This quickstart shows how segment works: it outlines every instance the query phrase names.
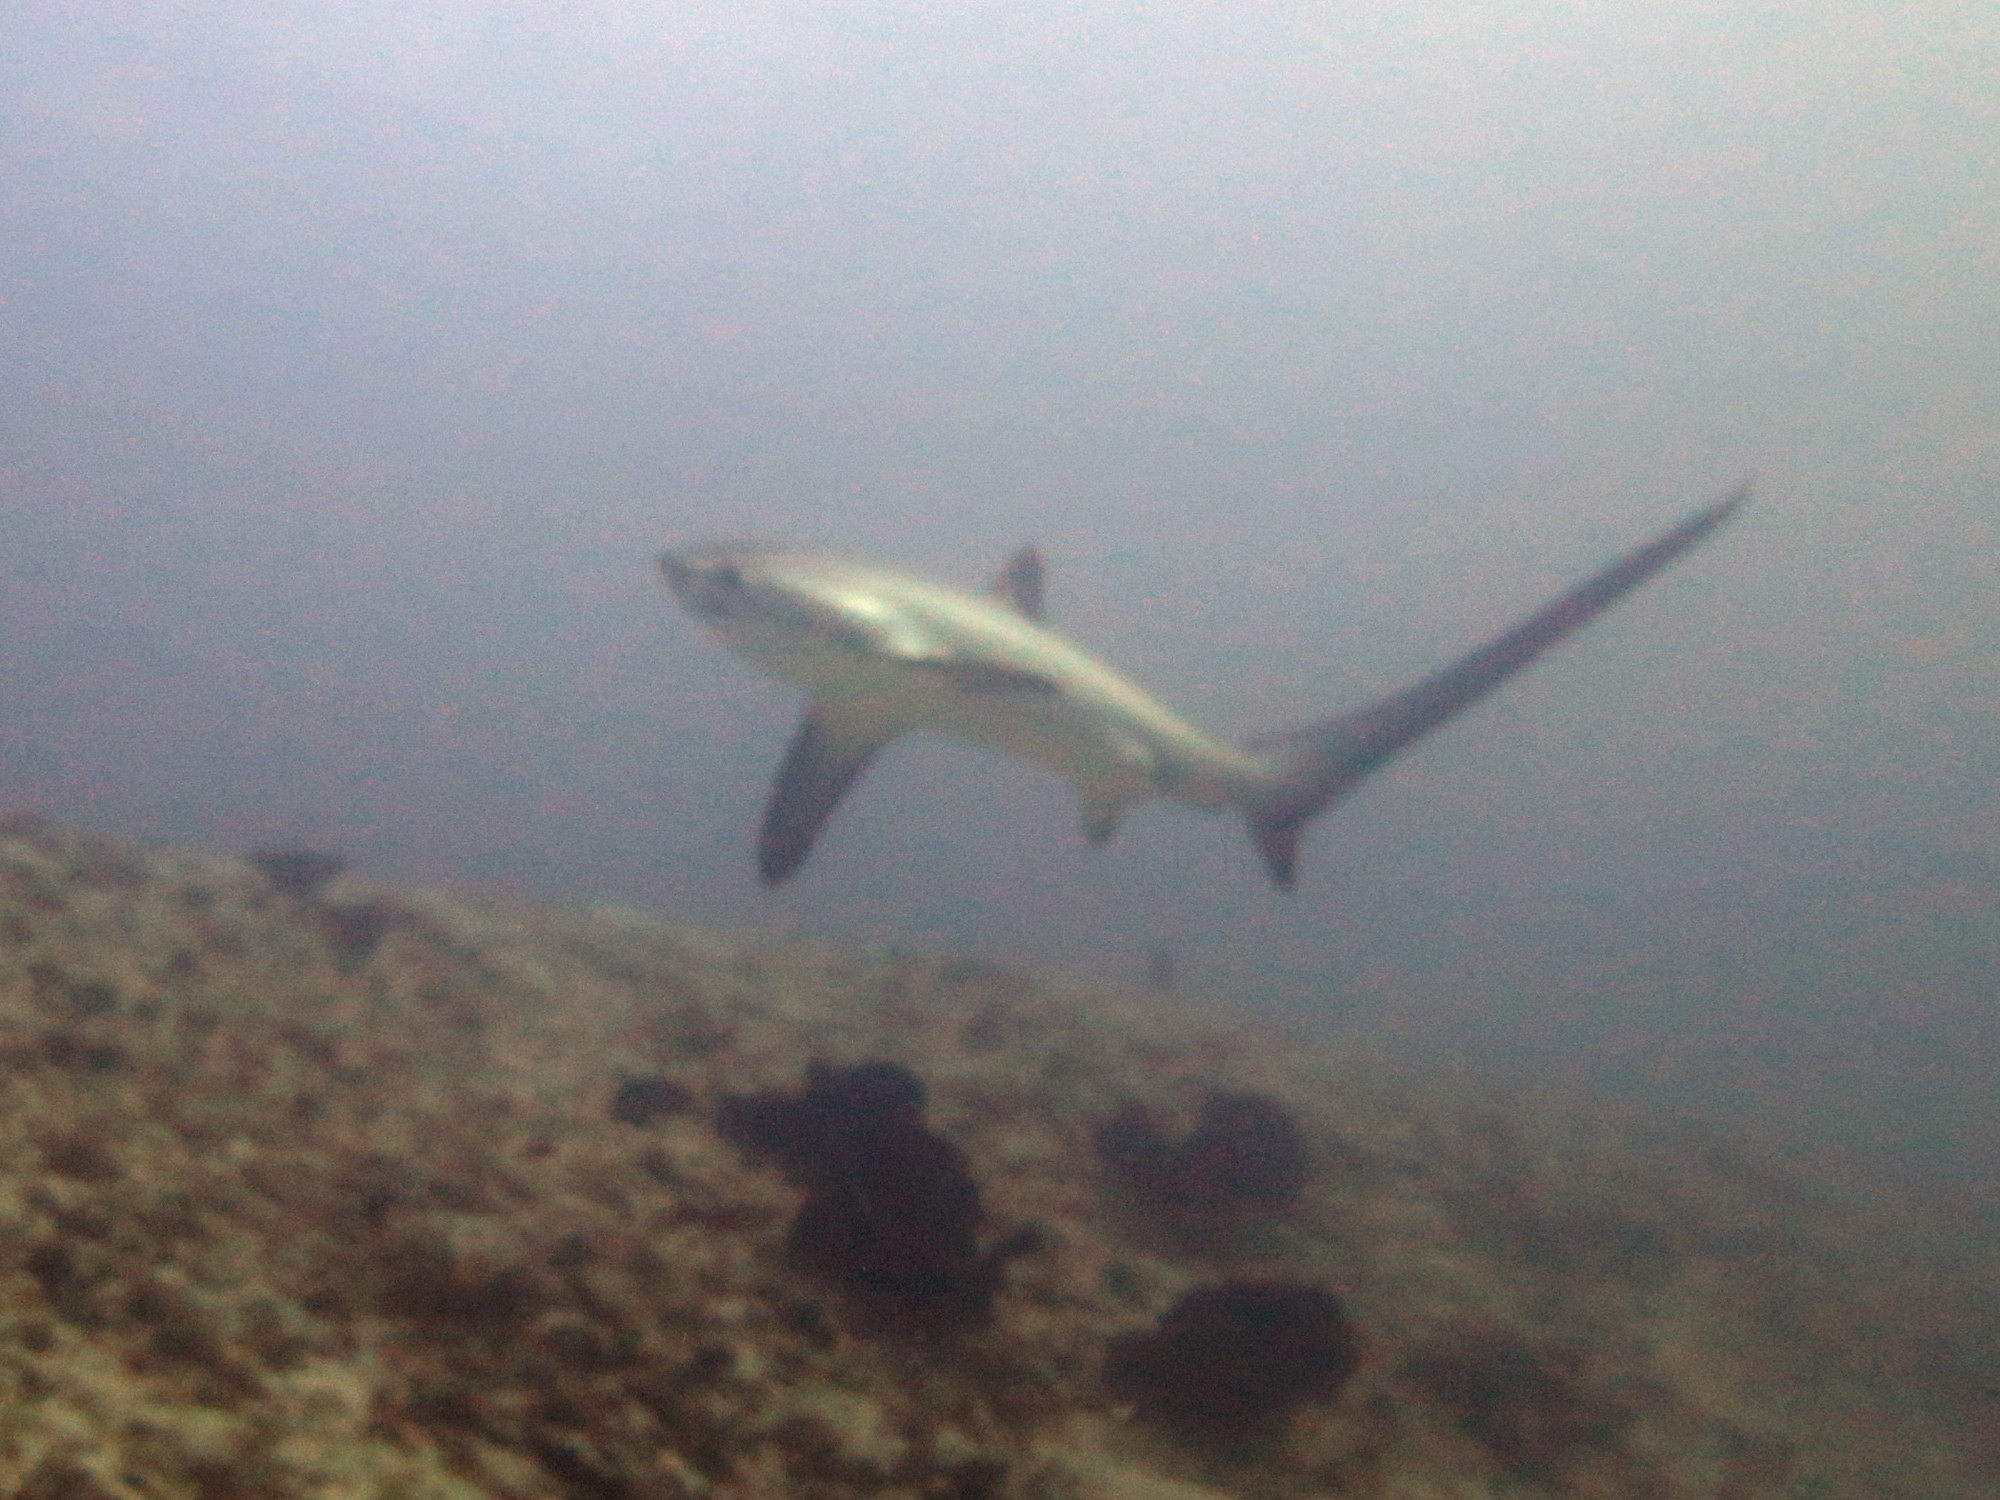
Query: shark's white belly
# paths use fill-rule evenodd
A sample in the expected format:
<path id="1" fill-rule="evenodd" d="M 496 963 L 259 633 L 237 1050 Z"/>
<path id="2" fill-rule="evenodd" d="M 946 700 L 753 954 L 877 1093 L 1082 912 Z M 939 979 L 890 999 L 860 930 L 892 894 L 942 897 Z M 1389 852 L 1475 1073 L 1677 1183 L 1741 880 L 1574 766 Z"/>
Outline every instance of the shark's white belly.
<path id="1" fill-rule="evenodd" d="M 1094 800 L 1122 803 L 1162 797 L 1196 807 L 1228 807 L 1255 771 L 1247 758 L 1195 731 L 1138 689 L 1102 669 L 1058 684 L 1022 665 L 1017 678 L 988 658 L 901 660 L 829 645 L 762 650 L 745 643 L 742 648 L 768 670 L 804 688 L 817 703 L 838 705 L 844 716 L 879 722 L 883 729 L 927 729 L 1040 765 L 1065 777 Z"/>

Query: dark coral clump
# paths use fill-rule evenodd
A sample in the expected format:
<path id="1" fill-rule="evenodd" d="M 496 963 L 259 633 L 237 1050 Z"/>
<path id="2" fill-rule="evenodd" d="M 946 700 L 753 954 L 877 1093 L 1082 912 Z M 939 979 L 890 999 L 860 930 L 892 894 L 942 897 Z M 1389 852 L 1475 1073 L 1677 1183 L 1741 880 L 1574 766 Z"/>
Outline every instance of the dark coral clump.
<path id="1" fill-rule="evenodd" d="M 1305 1136 L 1289 1113 L 1271 1099 L 1250 1092 L 1210 1092 L 1194 1130 L 1181 1142 L 1167 1140 L 1141 1105 L 1132 1105 L 1100 1125 L 1095 1135 L 1098 1152 L 1113 1175 L 1147 1206 L 1175 1217 L 1224 1220 L 1283 1208 L 1296 1198 L 1311 1173 Z"/>
<path id="2" fill-rule="evenodd" d="M 284 895 L 309 901 L 327 884 L 345 871 L 347 861 L 339 854 L 306 848 L 269 847 L 253 850 L 248 861 L 263 874 L 273 889 Z"/>
<path id="3" fill-rule="evenodd" d="M 1338 1302 L 1322 1289 L 1282 1280 L 1245 1280 L 1194 1290 L 1173 1306 L 1153 1331 L 1123 1336 L 1110 1343 L 1104 1381 L 1113 1395 L 1134 1403 L 1140 1416 L 1196 1447 L 1221 1456 L 1240 1456 L 1246 1449 L 1277 1434 L 1298 1405 L 1337 1396 L 1359 1363 L 1359 1339 Z"/>
<path id="4" fill-rule="evenodd" d="M 948 1329 L 987 1321 L 1004 1254 L 981 1254 L 978 1246 L 979 1194 L 961 1150 L 923 1125 L 924 1087 L 907 1069 L 884 1061 L 840 1068 L 814 1061 L 802 1092 L 771 1091 L 725 1097 L 718 1111 L 718 1127 L 724 1137 L 747 1151 L 770 1158 L 807 1194 L 788 1235 L 788 1256 L 793 1267 L 839 1284 L 865 1313 L 883 1322 L 927 1329 Z"/>

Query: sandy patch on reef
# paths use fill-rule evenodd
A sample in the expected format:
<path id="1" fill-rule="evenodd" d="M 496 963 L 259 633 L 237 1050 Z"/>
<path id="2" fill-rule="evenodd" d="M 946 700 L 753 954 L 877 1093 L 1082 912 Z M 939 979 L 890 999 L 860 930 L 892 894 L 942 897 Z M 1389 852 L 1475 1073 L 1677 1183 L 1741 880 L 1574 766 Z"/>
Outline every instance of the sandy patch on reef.
<path id="1" fill-rule="evenodd" d="M 1031 980 L 974 963 L 777 944 L 604 911 L 560 912 L 336 883 L 303 900 L 228 857 L 135 850 L 23 820 L 0 828 L 0 1492 L 30 1500 L 225 1500 L 286 1496 L 547 1500 L 898 1496 L 916 1500 L 1196 1500 L 1221 1496 L 1945 1497 L 2000 1494 L 2000 1328 L 1991 1258 L 1909 1255 L 1918 1230 L 1728 1144 L 1563 1102 L 1507 1096 L 1461 1076 L 1416 1078 L 1160 998 Z M 933 1332 L 869 1328 L 843 1291 L 787 1266 L 785 1240 L 802 1192 L 713 1128 L 725 1095 L 798 1087 L 810 1062 L 896 1061 L 926 1085 L 926 1124 L 962 1152 L 980 1192 L 982 1244 L 1033 1227 L 1033 1250 L 1009 1259 L 986 1325 Z M 1363 1341 L 1359 1373 L 1238 1458 L 1217 1456 L 1152 1427 L 1104 1389 L 1106 1346 L 1151 1325 L 1191 1287 L 1277 1277 L 1333 1292 Z M 1306 1136 L 1310 1174 L 1293 1202 L 1204 1229 L 1119 1190 L 1095 1150 L 1102 1125 L 1137 1104 L 1185 1129 L 1215 1089 L 1253 1093 L 1287 1110 Z M 653 1079 L 658 1112 L 632 1108 L 631 1081 Z"/>

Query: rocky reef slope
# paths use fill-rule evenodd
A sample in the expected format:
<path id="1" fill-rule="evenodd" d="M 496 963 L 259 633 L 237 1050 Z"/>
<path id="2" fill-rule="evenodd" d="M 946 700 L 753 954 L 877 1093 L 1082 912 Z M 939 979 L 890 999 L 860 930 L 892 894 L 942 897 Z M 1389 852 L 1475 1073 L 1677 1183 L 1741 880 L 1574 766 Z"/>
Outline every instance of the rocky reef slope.
<path id="1" fill-rule="evenodd" d="M 834 951 L 687 929 L 617 911 L 557 911 L 365 887 L 322 865 L 136 849 L 23 819 L 0 825 L 0 1489 L 19 1500 L 245 1500 L 296 1496 L 434 1500 L 818 1500 L 1194 1500 L 1205 1496 L 1901 1498 L 2000 1495 L 2000 1322 L 1990 1252 L 1911 1260 L 1918 1228 L 1729 1143 L 1568 1102 L 1511 1096 L 1461 1076 L 1417 1078 L 1163 998 L 1046 982 L 950 959 Z"/>

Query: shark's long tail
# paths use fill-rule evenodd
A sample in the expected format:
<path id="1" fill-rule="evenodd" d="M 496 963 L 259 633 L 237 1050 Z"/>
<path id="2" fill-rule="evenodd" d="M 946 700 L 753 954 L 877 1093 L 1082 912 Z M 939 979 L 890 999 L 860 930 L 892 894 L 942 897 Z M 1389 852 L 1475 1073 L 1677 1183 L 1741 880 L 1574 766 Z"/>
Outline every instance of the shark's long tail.
<path id="1" fill-rule="evenodd" d="M 1411 688 L 1326 721 L 1255 740 L 1247 748 L 1267 758 L 1275 774 L 1267 789 L 1253 795 L 1243 808 L 1251 835 L 1275 884 L 1286 890 L 1294 885 L 1298 840 L 1304 825 L 1395 754 L 1477 700 L 1704 539 L 1746 501 L 1748 484 L 1584 581 L 1499 636 Z"/>

